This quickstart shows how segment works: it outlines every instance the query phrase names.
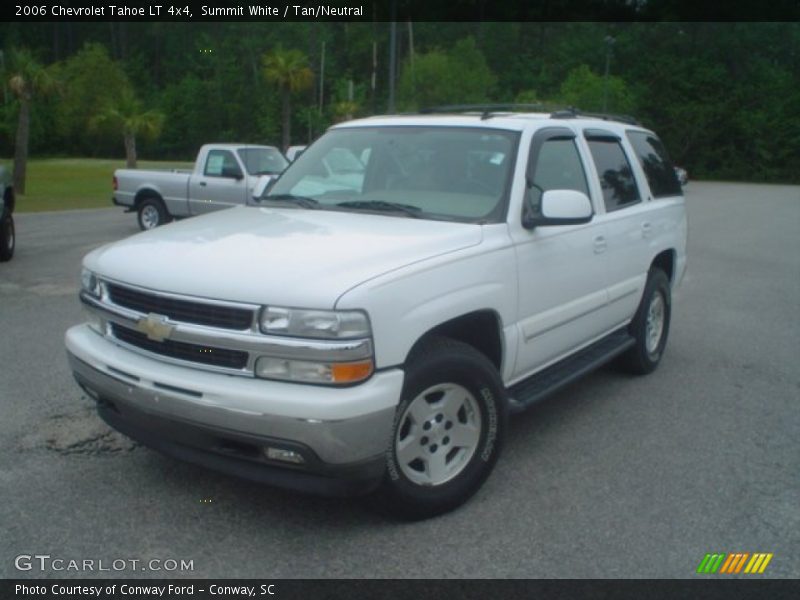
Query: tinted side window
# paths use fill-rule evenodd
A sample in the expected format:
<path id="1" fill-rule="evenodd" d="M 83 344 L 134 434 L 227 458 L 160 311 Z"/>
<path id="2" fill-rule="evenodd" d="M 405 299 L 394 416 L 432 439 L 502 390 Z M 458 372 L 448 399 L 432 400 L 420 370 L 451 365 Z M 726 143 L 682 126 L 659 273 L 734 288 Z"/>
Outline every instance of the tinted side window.
<path id="1" fill-rule="evenodd" d="M 659 139 L 653 135 L 644 132 L 628 131 L 627 136 L 636 153 L 648 181 L 653 196 L 657 198 L 682 194 L 681 187 L 665 148 Z"/>
<path id="2" fill-rule="evenodd" d="M 529 190 L 530 200 L 534 208 L 538 208 L 542 193 L 551 190 L 574 190 L 582 192 L 588 196 L 588 187 L 584 169 L 573 139 L 556 138 L 547 140 L 543 143 L 536 158 L 536 164 L 533 170 L 533 187 Z"/>
<path id="3" fill-rule="evenodd" d="M 240 169 L 236 160 L 231 151 L 223 150 L 211 150 L 208 154 L 204 171 L 204 175 L 215 177 L 228 177 L 232 173 L 240 173 Z"/>
<path id="4" fill-rule="evenodd" d="M 630 165 L 618 140 L 610 138 L 591 138 L 587 140 L 596 166 L 604 196 L 605 207 L 608 212 L 633 204 L 641 200 L 634 176 Z"/>

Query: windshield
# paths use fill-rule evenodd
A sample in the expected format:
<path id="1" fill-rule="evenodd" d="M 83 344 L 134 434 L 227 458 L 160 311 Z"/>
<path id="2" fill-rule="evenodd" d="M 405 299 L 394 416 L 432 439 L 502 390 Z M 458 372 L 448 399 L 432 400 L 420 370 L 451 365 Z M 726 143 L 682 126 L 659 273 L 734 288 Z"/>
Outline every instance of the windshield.
<path id="1" fill-rule="evenodd" d="M 277 174 L 282 172 L 289 163 L 281 153 L 275 148 L 240 148 L 237 152 L 249 175 Z"/>
<path id="2" fill-rule="evenodd" d="M 329 131 L 297 158 L 271 189 L 263 201 L 295 201 L 299 206 L 337 210 L 379 211 L 414 217 L 472 222 L 501 221 L 504 216 L 512 163 L 516 152 L 518 137 L 516 132 L 485 128 L 404 126 L 343 128 Z"/>

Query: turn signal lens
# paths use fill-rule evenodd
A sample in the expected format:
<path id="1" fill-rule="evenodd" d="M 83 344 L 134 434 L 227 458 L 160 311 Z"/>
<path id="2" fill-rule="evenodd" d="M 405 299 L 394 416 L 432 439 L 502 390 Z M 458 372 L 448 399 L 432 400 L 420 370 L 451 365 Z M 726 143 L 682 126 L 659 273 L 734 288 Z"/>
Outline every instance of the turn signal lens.
<path id="1" fill-rule="evenodd" d="M 354 383 L 366 379 L 372 374 L 373 368 L 373 362 L 371 360 L 354 363 L 340 363 L 331 365 L 331 374 L 334 383 Z"/>

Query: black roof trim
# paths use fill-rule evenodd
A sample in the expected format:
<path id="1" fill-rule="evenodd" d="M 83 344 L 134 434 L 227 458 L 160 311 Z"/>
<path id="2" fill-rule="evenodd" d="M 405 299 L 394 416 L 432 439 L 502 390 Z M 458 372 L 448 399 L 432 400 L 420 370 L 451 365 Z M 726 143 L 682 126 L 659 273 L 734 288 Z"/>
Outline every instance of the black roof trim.
<path id="1" fill-rule="evenodd" d="M 436 114 L 481 113 L 481 120 L 489 119 L 497 113 L 520 112 L 539 112 L 550 113 L 550 118 L 557 119 L 591 118 L 624 123 L 631 125 L 640 126 L 640 122 L 632 116 L 606 113 L 590 112 L 573 107 L 559 107 L 542 103 L 527 104 L 517 103 L 494 103 L 490 104 L 461 104 L 426 107 L 419 110 L 419 114 Z"/>
<path id="2" fill-rule="evenodd" d="M 583 111 L 573 107 L 553 112 L 550 116 L 554 119 L 567 119 L 582 118 L 586 117 L 591 118 L 595 118 L 607 121 L 612 121 L 624 123 L 631 125 L 641 126 L 640 122 L 632 116 L 615 114 L 590 112 Z"/>
<path id="3" fill-rule="evenodd" d="M 426 107 L 419 110 L 419 114 L 437 114 L 456 113 L 477 112 L 481 113 L 481 119 L 489 119 L 494 113 L 503 112 L 549 112 L 553 110 L 553 105 L 537 104 L 505 103 L 499 104 L 467 104 L 449 105 Z"/>

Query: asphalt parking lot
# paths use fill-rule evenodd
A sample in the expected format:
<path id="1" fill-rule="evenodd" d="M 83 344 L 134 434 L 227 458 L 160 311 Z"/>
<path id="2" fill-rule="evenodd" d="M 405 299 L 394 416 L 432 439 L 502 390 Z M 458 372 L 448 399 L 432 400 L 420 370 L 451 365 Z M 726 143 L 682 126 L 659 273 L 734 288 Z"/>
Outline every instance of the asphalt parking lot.
<path id="1" fill-rule="evenodd" d="M 690 221 L 689 271 L 675 295 L 669 346 L 660 368 L 651 376 L 636 379 L 605 368 L 513 420 L 505 452 L 491 478 L 474 499 L 456 512 L 428 521 L 410 524 L 387 521 L 362 501 L 316 498 L 266 488 L 184 464 L 128 442 L 102 425 L 69 373 L 63 348 L 63 331 L 83 319 L 76 295 L 80 258 L 94 246 L 136 233 L 135 217 L 116 209 L 23 215 L 17 217 L 17 256 L 0 271 L 0 577 L 166 576 L 197 577 L 396 577 L 691 578 L 706 552 L 767 552 L 775 554 L 764 576 L 800 578 L 800 187 L 691 182 L 685 190 Z M 16 570 L 15 556 L 42 553 L 61 559 L 194 561 L 192 571 L 156 572 L 129 568 L 107 572 Z"/>

